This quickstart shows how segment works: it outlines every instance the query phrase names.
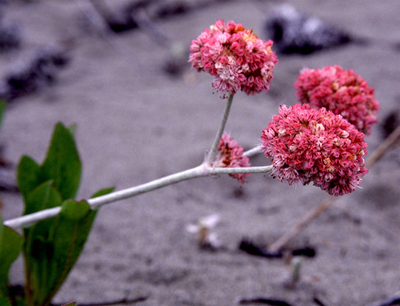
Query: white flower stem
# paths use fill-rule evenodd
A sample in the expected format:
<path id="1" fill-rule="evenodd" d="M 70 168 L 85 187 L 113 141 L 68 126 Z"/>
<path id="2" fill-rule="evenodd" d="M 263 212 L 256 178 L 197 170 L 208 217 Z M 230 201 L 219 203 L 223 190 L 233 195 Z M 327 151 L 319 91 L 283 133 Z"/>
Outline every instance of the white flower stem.
<path id="1" fill-rule="evenodd" d="M 158 179 L 140 185 L 87 200 L 88 203 L 92 209 L 94 209 L 104 205 L 124 199 L 132 197 L 176 183 L 186 180 L 209 175 L 218 174 L 256 173 L 266 173 L 272 171 L 272 166 L 256 167 L 228 168 L 213 168 L 208 166 L 206 162 L 205 162 L 199 166 Z M 37 222 L 57 216 L 61 209 L 60 207 L 56 207 L 27 215 L 12 219 L 6 220 L 3 224 L 13 229 L 28 227 Z"/>
<path id="2" fill-rule="evenodd" d="M 186 180 L 195 178 L 207 175 L 207 170 L 202 164 L 200 166 L 193 168 L 151 181 L 150 182 L 133 187 L 91 199 L 88 200 L 89 205 L 93 208 L 96 208 L 109 203 L 132 197 L 176 183 Z"/>
<path id="3" fill-rule="evenodd" d="M 3 225 L 7 226 L 14 229 L 28 227 L 40 221 L 44 220 L 49 219 L 58 215 L 58 214 L 61 210 L 60 206 L 52 208 L 43 210 L 30 214 L 19 217 L 12 219 L 7 220 L 3 222 Z"/>
<path id="4" fill-rule="evenodd" d="M 270 165 L 268 166 L 247 167 L 229 168 L 216 168 L 210 169 L 209 174 L 232 174 L 251 173 L 267 173 L 272 171 L 272 166 Z"/>
<path id="5" fill-rule="evenodd" d="M 218 129 L 214 140 L 210 150 L 207 155 L 206 159 L 207 165 L 211 165 L 215 158 L 217 149 L 223 132 L 229 115 L 231 105 L 232 105 L 233 96 L 235 96 L 233 94 L 229 94 L 229 95 L 224 111 L 219 128 Z"/>
<path id="6" fill-rule="evenodd" d="M 258 154 L 262 152 L 262 150 L 261 146 L 257 146 L 253 148 L 244 152 L 243 155 L 249 157 L 251 157 Z"/>

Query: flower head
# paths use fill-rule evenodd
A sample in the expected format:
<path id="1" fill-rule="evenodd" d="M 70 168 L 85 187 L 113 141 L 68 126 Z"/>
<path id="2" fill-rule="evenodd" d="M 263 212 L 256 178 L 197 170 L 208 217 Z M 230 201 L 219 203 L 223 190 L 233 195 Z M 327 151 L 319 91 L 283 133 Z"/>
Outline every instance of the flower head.
<path id="1" fill-rule="evenodd" d="M 250 167 L 249 158 L 243 155 L 244 151 L 242 147 L 238 145 L 238 144 L 230 135 L 225 133 L 222 136 L 220 140 L 219 145 L 217 149 L 219 152 L 215 160 L 212 165 L 215 167 L 226 167 L 230 168 L 245 167 Z M 244 183 L 247 176 L 251 175 L 243 172 L 242 174 L 228 174 L 232 177 L 238 179 L 239 182 Z"/>
<path id="2" fill-rule="evenodd" d="M 241 24 L 236 24 L 232 21 L 225 24 L 223 20 L 218 20 L 216 24 L 205 30 L 197 39 L 192 41 L 190 48 L 191 53 L 189 60 L 193 67 L 200 71 L 205 71 L 216 77 L 212 84 L 214 88 L 223 93 L 227 92 L 233 94 L 240 90 L 253 95 L 269 89 L 269 85 L 273 77 L 272 73 L 275 65 L 278 61 L 276 55 L 271 49 L 273 42 L 261 40 L 250 30 L 245 29 Z"/>
<path id="3" fill-rule="evenodd" d="M 302 70 L 297 80 L 294 84 L 299 102 L 304 103 L 308 103 L 317 108 L 325 107 L 328 110 L 343 117 L 356 127 L 360 131 L 369 135 L 373 124 L 378 122 L 376 115 L 379 110 L 379 103 L 374 97 L 374 89 L 369 87 L 366 81 L 352 70 L 345 70 L 338 65 L 326 67 L 322 69 L 306 69 Z"/>
<path id="4" fill-rule="evenodd" d="M 363 156 L 367 153 L 367 145 L 364 140 L 364 134 L 339 115 L 334 114 L 324 108 L 312 110 L 309 104 L 298 104 L 288 108 L 284 104 L 280 109 L 278 115 L 274 116 L 272 121 L 262 133 L 262 149 L 266 156 L 272 159 L 273 175 L 282 181 L 286 180 L 290 184 L 300 181 L 305 185 L 311 182 L 332 195 L 338 196 L 352 192 L 359 184 L 362 178 L 369 170 L 365 168 Z"/>

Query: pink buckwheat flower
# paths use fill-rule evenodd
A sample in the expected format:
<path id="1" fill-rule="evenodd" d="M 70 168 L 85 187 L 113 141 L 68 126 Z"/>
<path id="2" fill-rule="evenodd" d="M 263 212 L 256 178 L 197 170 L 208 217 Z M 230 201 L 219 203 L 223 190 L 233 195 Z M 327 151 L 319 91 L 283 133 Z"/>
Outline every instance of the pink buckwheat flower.
<path id="1" fill-rule="evenodd" d="M 343 195 L 354 191 L 368 170 L 364 165 L 363 155 L 367 153 L 367 145 L 364 140 L 364 134 L 357 129 L 340 115 L 336 115 L 324 108 L 318 109 L 312 109 L 309 104 L 297 104 L 288 108 L 284 104 L 280 109 L 278 115 L 274 116 L 272 121 L 262 133 L 262 149 L 266 156 L 272 159 L 273 170 L 272 175 L 282 181 L 286 181 L 291 185 L 296 182 L 300 181 L 305 185 L 311 182 L 322 189 L 335 196 Z"/>
<path id="2" fill-rule="evenodd" d="M 273 42 L 261 40 L 250 30 L 245 29 L 241 24 L 236 24 L 232 21 L 225 24 L 223 20 L 218 20 L 216 24 L 205 30 L 197 39 L 192 41 L 190 48 L 191 53 L 189 61 L 197 71 L 205 71 L 216 77 L 214 78 L 212 85 L 218 92 L 234 94 L 240 90 L 252 95 L 268 90 L 271 81 L 273 77 L 272 73 L 275 65 L 278 61 L 276 55 L 271 49 Z"/>
<path id="3" fill-rule="evenodd" d="M 249 158 L 243 155 L 244 151 L 242 147 L 238 145 L 238 144 L 230 135 L 225 133 L 221 137 L 218 148 L 218 154 L 215 161 L 213 162 L 212 166 L 217 167 L 226 167 L 230 168 L 245 167 L 250 167 Z M 246 173 L 241 174 L 229 174 L 229 176 L 237 179 L 240 183 L 245 183 L 246 177 L 251 174 Z"/>
<path id="4" fill-rule="evenodd" d="M 371 133 L 371 126 L 378 121 L 376 115 L 379 110 L 379 103 L 374 97 L 374 89 L 369 87 L 366 81 L 352 70 L 345 70 L 338 65 L 325 67 L 322 69 L 306 69 L 302 70 L 297 80 L 294 84 L 299 103 L 308 103 L 317 108 L 325 107 L 328 110 L 343 117 L 356 127 L 360 131 L 368 135 Z"/>

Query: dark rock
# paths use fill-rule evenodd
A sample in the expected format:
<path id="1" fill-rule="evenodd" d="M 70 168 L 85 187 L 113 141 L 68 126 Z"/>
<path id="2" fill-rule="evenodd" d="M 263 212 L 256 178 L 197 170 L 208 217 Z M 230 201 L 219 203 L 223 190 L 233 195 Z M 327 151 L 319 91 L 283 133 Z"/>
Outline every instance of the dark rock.
<path id="1" fill-rule="evenodd" d="M 256 256 L 264 257 L 268 259 L 274 259 L 283 258 L 285 254 L 289 254 L 293 256 L 302 256 L 310 258 L 314 258 L 317 253 L 315 248 L 310 246 L 304 246 L 298 247 L 291 249 L 282 249 L 276 252 L 270 252 L 267 247 L 262 246 L 253 241 L 252 241 L 247 238 L 243 238 L 239 244 L 239 250 L 246 252 L 248 254 Z"/>
<path id="2" fill-rule="evenodd" d="M 274 41 L 274 45 L 278 52 L 288 54 L 309 54 L 316 51 L 345 44 L 352 40 L 350 35 L 332 25 L 326 23 L 315 17 L 310 17 L 297 11 L 294 7 L 288 4 L 284 4 L 279 7 L 275 11 L 267 20 L 265 24 L 266 37 Z"/>
<path id="3" fill-rule="evenodd" d="M 21 43 L 20 28 L 15 24 L 11 23 L 7 23 L 0 21 L 0 52 L 2 53 L 11 51 L 11 50 L 19 48 Z"/>
<path id="4" fill-rule="evenodd" d="M 258 298 L 245 299 L 241 299 L 239 302 L 239 304 L 264 304 L 274 306 L 292 306 L 292 304 L 290 304 L 287 302 L 283 300 L 271 298 L 263 297 L 256 297 Z"/>
<path id="5" fill-rule="evenodd" d="M 14 22 L 4 21 L 4 8 L 7 4 L 5 0 L 0 0 L 0 53 L 8 52 L 12 50 L 20 47 L 21 42 L 20 27 Z"/>
<path id="6" fill-rule="evenodd" d="M 383 136 L 384 140 L 385 139 L 400 125 L 400 116 L 398 111 L 392 111 L 384 118 L 382 123 L 381 125 L 381 129 Z"/>
<path id="7" fill-rule="evenodd" d="M 13 72 L 6 74 L 0 87 L 0 99 L 4 99 L 10 101 L 20 96 L 34 92 L 43 86 L 51 84 L 56 81 L 56 75 L 59 69 L 63 67 L 68 63 L 69 59 L 65 53 L 61 51 L 50 49 L 44 49 L 37 52 L 30 61 L 27 61 L 26 64 L 21 66 Z"/>
<path id="8" fill-rule="evenodd" d="M 261 247 L 257 245 L 253 242 L 248 239 L 242 239 L 239 245 L 239 249 L 251 255 L 263 257 L 271 259 L 276 258 L 281 258 L 283 257 L 283 253 L 279 251 L 274 253 L 268 252 L 268 250 Z"/>

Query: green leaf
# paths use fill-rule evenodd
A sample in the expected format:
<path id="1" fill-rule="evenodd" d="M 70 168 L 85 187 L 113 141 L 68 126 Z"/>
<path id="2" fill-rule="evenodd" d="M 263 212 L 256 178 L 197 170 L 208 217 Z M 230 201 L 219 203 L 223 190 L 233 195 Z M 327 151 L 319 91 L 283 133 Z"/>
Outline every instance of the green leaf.
<path id="1" fill-rule="evenodd" d="M 5 297 L 1 295 L 1 291 L 0 293 L 0 305 L 3 306 L 12 306 L 11 302 L 10 301 L 10 300 Z"/>
<path id="2" fill-rule="evenodd" d="M 40 265 L 43 269 L 40 277 L 32 288 L 35 296 L 34 301 L 35 305 L 49 305 L 52 299 L 65 280 L 79 256 L 83 248 L 88 236 L 97 211 L 91 209 L 86 201 L 77 202 L 73 200 L 67 200 L 62 204 L 62 208 L 60 214 L 56 218 L 49 232 L 49 236 L 47 240 L 37 240 L 37 245 L 42 251 L 41 257 L 43 261 Z M 36 262 L 41 259 L 35 258 Z"/>
<path id="3" fill-rule="evenodd" d="M 95 198 L 100 196 L 108 194 L 114 191 L 115 188 L 113 187 L 109 187 L 107 188 L 101 189 L 99 190 L 91 196 L 91 198 Z"/>
<path id="4" fill-rule="evenodd" d="M 23 238 L 16 232 L 10 228 L 3 225 L 2 220 L 0 216 L 0 273 L 0 305 L 3 305 L 2 298 L 8 300 L 9 296 L 8 291 L 9 284 L 8 280 L 8 276 L 11 266 L 18 256 L 21 251 L 23 243 Z"/>
<path id="5" fill-rule="evenodd" d="M 17 296 L 15 299 L 15 304 L 12 306 L 27 306 L 25 302 L 25 301 L 22 296 Z"/>
<path id="6" fill-rule="evenodd" d="M 89 233 L 97 211 L 92 211 L 86 201 L 78 202 L 69 199 L 74 198 L 79 186 L 81 175 L 81 164 L 73 136 L 75 130 L 74 126 L 68 129 L 59 122 L 55 127 L 45 159 L 40 167 L 32 158 L 26 156 L 22 157 L 18 169 L 18 185 L 24 198 L 25 206 L 24 214 L 30 214 L 46 209 L 61 206 L 60 214 L 54 218 L 38 222 L 29 228 L 24 229 L 25 242 L 23 248 L 25 261 L 26 281 L 25 303 L 27 306 L 48 305 L 68 275 L 82 250 Z M 109 188 L 97 192 L 96 196 L 105 194 L 113 190 Z"/>
<path id="7" fill-rule="evenodd" d="M 23 156 L 20 161 L 18 166 L 17 173 L 17 179 L 18 187 L 25 201 L 29 193 L 31 192 L 41 183 L 40 178 L 40 174 L 41 172 L 40 167 L 33 159 L 28 156 Z"/>
<path id="8" fill-rule="evenodd" d="M 78 152 L 76 148 L 74 139 L 70 131 L 59 122 L 55 127 L 49 149 L 41 168 L 42 181 L 53 180 L 53 185 L 60 193 L 63 200 L 74 198 L 79 186 L 81 175 L 81 164 Z"/>
<path id="9" fill-rule="evenodd" d="M 53 297 L 62 284 L 75 263 L 82 250 L 97 212 L 91 210 L 87 202 L 77 202 L 73 200 L 67 200 L 75 197 L 79 186 L 81 175 L 81 164 L 73 136 L 75 130 L 74 126 L 68 129 L 59 123 L 55 126 L 46 157 L 41 166 L 28 156 L 22 157 L 18 168 L 18 184 L 25 203 L 25 215 L 37 212 L 46 209 L 61 206 L 61 212 L 57 217 L 38 222 L 29 228 L 24 229 L 25 242 L 23 246 L 26 275 L 26 285 L 25 304 L 29 306 L 38 305 L 49 305 Z"/>
<path id="10" fill-rule="evenodd" d="M 52 234 L 54 230 L 55 218 L 41 221 L 28 228 L 24 229 L 25 242 L 23 247 L 24 253 L 26 276 L 26 305 L 34 305 L 37 301 L 43 301 L 47 297 L 42 289 L 49 286 L 48 274 L 54 257 L 54 246 L 52 240 Z M 52 185 L 52 181 L 48 181 L 40 185 L 31 192 L 27 197 L 25 210 L 24 214 L 30 214 L 45 209 L 61 206 L 62 202 L 61 197 L 57 190 Z M 40 302 L 36 304 L 42 305 Z"/>
<path id="11" fill-rule="evenodd" d="M 0 244 L 0 291 L 4 292 L 4 291 L 8 286 L 8 276 L 9 270 L 12 264 L 17 258 L 22 249 L 23 242 L 23 238 L 15 231 L 8 227 L 4 227 Z"/>
<path id="12" fill-rule="evenodd" d="M 79 201 L 68 200 L 63 203 L 62 208 L 56 223 L 56 231 L 54 237 L 55 255 L 54 265 L 56 272 L 53 278 L 57 285 L 54 289 L 54 294 L 65 280 L 79 256 L 89 235 L 97 210 L 91 210 L 89 204 L 85 201 Z"/>
<path id="13" fill-rule="evenodd" d="M 27 156 L 22 157 L 19 164 L 17 174 L 17 179 L 19 188 L 22 195 L 25 199 L 31 191 L 39 185 L 49 180 L 53 180 L 53 185 L 60 193 L 63 200 L 74 198 L 79 186 L 81 175 L 81 164 L 73 136 L 73 132 L 74 128 L 67 129 L 59 122 L 55 127 L 48 151 L 45 159 L 41 167 L 31 158 Z"/>
<path id="14" fill-rule="evenodd" d="M 57 190 L 52 186 L 52 181 L 50 180 L 45 182 L 38 186 L 31 192 L 27 195 L 25 203 L 25 208 L 24 215 L 34 213 L 45 209 L 52 208 L 57 206 L 61 206 L 62 202 L 61 196 Z M 45 220 L 45 222 L 49 220 Z"/>

